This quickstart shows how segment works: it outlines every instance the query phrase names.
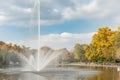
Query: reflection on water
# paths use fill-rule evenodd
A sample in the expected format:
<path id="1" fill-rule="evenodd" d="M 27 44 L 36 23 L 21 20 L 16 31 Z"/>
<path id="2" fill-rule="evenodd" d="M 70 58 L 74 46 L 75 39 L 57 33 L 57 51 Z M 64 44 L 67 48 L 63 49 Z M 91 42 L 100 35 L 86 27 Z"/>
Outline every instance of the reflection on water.
<path id="1" fill-rule="evenodd" d="M 50 72 L 46 73 L 41 75 L 41 74 L 28 73 L 14 74 L 8 74 L 10 75 L 6 74 L 0 74 L 0 80 L 120 80 L 120 72 L 118 72 L 116 68 L 110 68 L 94 67 L 77 67 L 75 68 L 82 70 L 80 69 L 84 69 L 80 72 L 82 73 L 77 73 L 80 75 L 78 75 L 74 73 L 67 74 L 63 72 L 59 73 L 55 72 L 54 74 Z M 95 74 L 94 75 L 92 71 L 96 71 L 94 70 L 99 71 L 101 71 L 101 73 L 97 74 L 97 73 Z M 91 73 L 83 71 L 86 69 L 92 72 L 89 72 Z"/>
<path id="2" fill-rule="evenodd" d="M 69 75 L 60 75 L 46 76 L 47 77 L 38 75 L 31 73 L 24 73 L 26 74 L 14 75 L 5 75 L 7 76 L 0 75 L 3 77 L 0 77 L 0 80 L 85 80 L 85 78 L 83 77 L 76 77 L 71 75 L 73 74 Z"/>
<path id="3" fill-rule="evenodd" d="M 102 72 L 102 73 L 96 76 L 94 76 L 88 79 L 89 80 L 120 80 L 120 72 L 116 70 L 118 69 L 116 68 L 95 68 L 101 70 Z"/>

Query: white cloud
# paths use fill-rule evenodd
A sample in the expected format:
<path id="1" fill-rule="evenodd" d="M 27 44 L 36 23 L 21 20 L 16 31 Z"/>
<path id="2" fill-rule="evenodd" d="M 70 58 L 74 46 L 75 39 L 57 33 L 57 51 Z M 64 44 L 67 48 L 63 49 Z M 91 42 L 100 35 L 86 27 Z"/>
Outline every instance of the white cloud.
<path id="1" fill-rule="evenodd" d="M 6 20 L 6 16 L 0 15 L 0 21 L 2 21 Z"/>
<path id="2" fill-rule="evenodd" d="M 103 21 L 104 19 L 104 22 L 108 22 L 109 25 L 113 25 L 111 24 L 115 25 L 120 23 L 118 18 L 117 20 L 116 17 L 118 17 L 119 19 L 120 13 L 119 9 L 120 10 L 119 4 L 120 2 L 119 0 L 110 0 L 112 1 L 106 0 L 95 0 L 85 1 L 88 3 L 81 2 L 85 0 L 67 0 L 67 3 L 69 4 L 64 3 L 65 0 L 56 1 L 54 2 L 51 0 L 48 1 L 50 2 L 45 2 L 43 3 L 47 5 L 42 6 L 43 10 L 41 10 L 44 15 L 42 15 L 43 17 L 48 13 L 47 10 L 50 10 L 50 12 L 51 14 L 45 17 L 47 18 L 44 20 L 49 20 L 48 22 L 44 23 L 46 24 L 49 23 L 47 24 L 51 23 L 49 21 L 54 21 L 53 20 L 53 19 L 58 23 L 62 20 L 63 22 L 67 20 L 78 19 L 94 20 L 98 20 L 100 23 L 101 19 Z M 56 14 L 57 15 L 52 14 L 52 10 L 55 8 L 60 12 Z M 56 19 L 55 16 L 56 16 L 60 17 Z M 50 19 L 50 16 L 52 16 L 52 19 Z M 43 20 L 42 17 L 41 20 Z M 44 10 L 45 8 L 46 10 Z"/>
<path id="3" fill-rule="evenodd" d="M 63 22 L 69 19 L 83 19 L 98 20 L 105 19 L 105 21 L 109 21 L 110 24 L 117 24 L 119 23 L 120 9 L 119 5 L 120 1 L 120 0 L 110 0 L 112 1 L 106 0 L 87 0 L 89 1 L 81 0 L 40 0 L 40 7 L 41 25 L 55 24 Z M 30 22 L 31 14 L 34 3 L 35 0 L 23 0 L 25 1 L 19 0 L 1 0 L 0 5 L 0 16 L 3 16 L 3 15 L 8 19 L 4 19 L 4 17 L 2 19 L 0 18 L 1 21 L 0 24 L 19 25 L 27 26 Z M 3 22 L 2 20 L 4 20 L 4 24 Z M 118 16 L 118 20 L 117 18 Z"/>
<path id="4" fill-rule="evenodd" d="M 4 0 L 1 0 L 0 5 L 1 9 L 0 7 L 0 25 L 2 26 L 3 25 L 7 25 L 20 26 L 24 26 L 24 27 L 28 25 L 28 23 L 30 23 L 31 12 L 32 10 L 31 9 L 34 3 L 32 2 L 35 0 L 28 0 L 30 1 L 24 0 L 25 1 L 15 0 L 6 0 L 8 1 Z"/>
<path id="5" fill-rule="evenodd" d="M 69 33 L 65 32 L 60 35 L 60 36 L 65 38 L 69 37 L 67 38 L 72 37 L 72 33 Z"/>
<path id="6" fill-rule="evenodd" d="M 97 5 L 97 1 L 96 0 L 93 0 L 89 4 L 81 4 L 81 3 L 76 3 L 75 9 L 73 9 L 72 7 L 68 7 L 68 8 L 66 8 L 63 10 L 62 14 L 65 19 L 88 18 L 91 17 L 91 15 L 94 16 L 94 13 L 98 10 L 98 5 Z M 90 14 L 92 14 L 90 15 Z M 97 17 L 99 17 L 97 16 Z"/>
<path id="7" fill-rule="evenodd" d="M 40 45 L 43 46 L 48 46 L 54 49 L 66 48 L 70 50 L 72 50 L 75 44 L 78 43 L 83 44 L 87 44 L 91 42 L 92 38 L 92 37 L 95 32 L 90 33 L 76 34 L 64 32 L 65 33 L 58 34 L 54 34 L 42 35 L 41 37 L 41 41 L 40 39 L 41 43 Z M 28 46 L 33 48 L 37 48 L 38 46 L 38 40 L 36 39 L 32 40 L 22 41 L 17 42 L 18 44 Z"/>
<path id="8" fill-rule="evenodd" d="M 53 9 L 54 12 L 57 13 L 60 11 L 57 9 Z"/>
<path id="9" fill-rule="evenodd" d="M 75 6 L 75 8 L 71 7 L 68 7 L 64 9 L 63 10 L 62 14 L 65 19 L 87 19 L 94 20 L 98 19 L 96 20 L 106 19 L 106 17 L 108 21 L 108 18 L 112 18 L 116 16 L 117 16 L 115 12 L 119 12 L 120 14 L 120 11 L 116 11 L 116 5 L 118 8 L 118 4 L 116 4 L 120 1 L 116 0 L 112 2 L 115 2 L 111 5 L 108 5 L 112 3 L 111 1 L 105 0 L 91 0 L 90 2 L 86 4 L 82 3 L 77 3 L 76 1 Z M 113 12 L 114 10 L 114 14 Z"/>
<path id="10" fill-rule="evenodd" d="M 28 9 L 22 9 L 25 11 L 23 12 L 32 13 L 32 8 L 26 8 Z"/>

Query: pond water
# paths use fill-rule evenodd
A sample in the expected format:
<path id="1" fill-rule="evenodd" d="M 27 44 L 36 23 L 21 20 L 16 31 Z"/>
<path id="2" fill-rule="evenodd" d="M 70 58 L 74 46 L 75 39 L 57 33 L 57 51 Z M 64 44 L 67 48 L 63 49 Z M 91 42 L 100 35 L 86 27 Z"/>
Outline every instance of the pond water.
<path id="1" fill-rule="evenodd" d="M 62 68 L 64 67 L 60 68 L 55 68 L 51 69 L 41 72 L 35 73 L 37 72 L 25 72 L 14 74 L 10 74 L 0 73 L 0 80 L 120 80 L 120 72 L 117 71 L 117 68 L 100 67 L 87 67 L 73 66 L 75 67 L 71 66 L 65 66 L 67 67 Z"/>

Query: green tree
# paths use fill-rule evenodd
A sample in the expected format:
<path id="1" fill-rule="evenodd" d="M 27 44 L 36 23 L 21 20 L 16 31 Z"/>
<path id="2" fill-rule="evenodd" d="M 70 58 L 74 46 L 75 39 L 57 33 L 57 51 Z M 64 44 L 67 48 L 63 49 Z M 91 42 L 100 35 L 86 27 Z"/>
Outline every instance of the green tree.
<path id="1" fill-rule="evenodd" d="M 120 59 L 120 26 L 119 24 L 118 29 L 116 32 L 114 37 L 115 41 L 115 46 L 114 47 L 116 51 L 115 57 L 117 58 L 115 59 Z"/>
<path id="2" fill-rule="evenodd" d="M 74 55 L 75 59 L 83 61 L 85 58 L 84 52 L 85 53 L 84 49 L 84 45 L 76 44 L 74 47 L 74 53 L 75 57 Z"/>
<path id="3" fill-rule="evenodd" d="M 118 50 L 116 49 L 120 48 L 120 26 L 118 26 L 118 30 L 116 32 L 114 37 L 115 41 L 115 49 Z"/>

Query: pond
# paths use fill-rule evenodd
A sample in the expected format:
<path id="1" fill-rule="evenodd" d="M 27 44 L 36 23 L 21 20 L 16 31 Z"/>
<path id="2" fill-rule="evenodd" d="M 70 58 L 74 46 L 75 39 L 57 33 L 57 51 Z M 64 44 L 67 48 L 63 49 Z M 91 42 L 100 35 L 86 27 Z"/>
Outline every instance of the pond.
<path id="1" fill-rule="evenodd" d="M 120 72 L 117 71 L 117 68 L 100 67 L 88 67 L 72 66 L 64 66 L 66 67 L 62 67 L 50 69 L 46 69 L 40 72 L 22 72 L 14 74 L 13 75 L 11 71 L 11 74 L 5 73 L 1 73 L 0 76 L 0 80 L 120 80 Z"/>

